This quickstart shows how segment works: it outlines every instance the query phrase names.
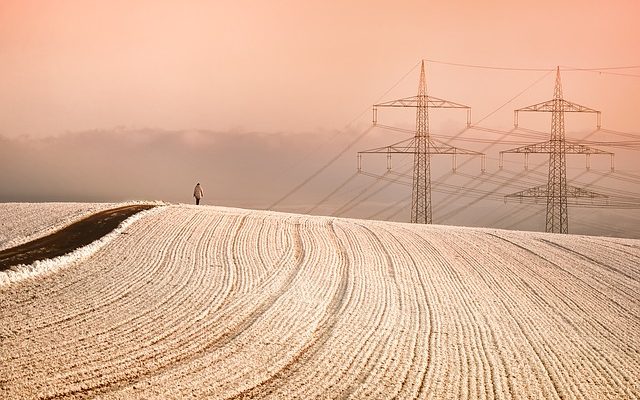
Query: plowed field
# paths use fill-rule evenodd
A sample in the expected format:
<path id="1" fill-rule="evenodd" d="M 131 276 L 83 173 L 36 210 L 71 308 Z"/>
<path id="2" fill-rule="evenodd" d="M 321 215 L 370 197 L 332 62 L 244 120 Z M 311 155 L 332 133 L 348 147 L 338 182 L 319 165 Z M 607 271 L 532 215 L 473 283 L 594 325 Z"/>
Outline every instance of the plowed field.
<path id="1" fill-rule="evenodd" d="M 0 398 L 160 398 L 443 399 L 636 399 L 640 397 L 640 241 L 632 240 L 388 223 L 184 205 L 156 208 L 134 222 L 91 255 L 35 277 L 0 284 Z"/>

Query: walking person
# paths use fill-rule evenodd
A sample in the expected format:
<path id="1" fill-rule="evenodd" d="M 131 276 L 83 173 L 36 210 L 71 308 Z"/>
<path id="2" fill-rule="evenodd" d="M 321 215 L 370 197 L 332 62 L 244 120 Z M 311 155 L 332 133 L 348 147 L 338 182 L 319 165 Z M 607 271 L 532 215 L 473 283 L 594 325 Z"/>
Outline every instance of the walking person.
<path id="1" fill-rule="evenodd" d="M 199 205 L 200 199 L 204 197 L 203 190 L 200 184 L 201 183 L 197 183 L 196 187 L 195 185 L 193 196 L 195 197 L 196 201 L 196 205 Z"/>

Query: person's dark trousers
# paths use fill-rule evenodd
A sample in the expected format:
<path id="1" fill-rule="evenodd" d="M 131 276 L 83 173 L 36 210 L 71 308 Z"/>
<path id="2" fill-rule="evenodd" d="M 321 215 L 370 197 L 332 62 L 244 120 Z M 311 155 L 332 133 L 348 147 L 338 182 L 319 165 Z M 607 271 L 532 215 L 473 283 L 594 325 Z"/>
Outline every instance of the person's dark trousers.
<path id="1" fill-rule="evenodd" d="M 196 198 L 196 205 L 199 205 L 200 199 Z"/>

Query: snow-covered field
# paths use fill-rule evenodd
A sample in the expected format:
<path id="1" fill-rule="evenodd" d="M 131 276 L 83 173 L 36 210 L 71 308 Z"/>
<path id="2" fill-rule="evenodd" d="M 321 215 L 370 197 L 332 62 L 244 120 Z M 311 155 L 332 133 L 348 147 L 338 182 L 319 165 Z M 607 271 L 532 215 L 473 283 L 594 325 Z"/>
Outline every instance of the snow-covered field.
<path id="1" fill-rule="evenodd" d="M 92 255 L 52 272 L 0 286 L 0 399 L 87 397 L 114 398 L 347 398 L 372 399 L 390 398 L 469 399 L 519 398 L 547 399 L 636 399 L 640 397 L 640 241 L 337 219 L 246 210 L 181 205 L 158 208 L 132 223 Z"/>

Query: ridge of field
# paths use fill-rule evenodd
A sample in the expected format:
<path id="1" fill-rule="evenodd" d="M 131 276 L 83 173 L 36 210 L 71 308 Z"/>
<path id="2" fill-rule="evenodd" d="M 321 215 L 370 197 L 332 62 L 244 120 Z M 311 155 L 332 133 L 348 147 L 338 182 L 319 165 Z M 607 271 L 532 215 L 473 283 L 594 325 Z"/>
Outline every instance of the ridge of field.
<path id="1" fill-rule="evenodd" d="M 214 207 L 180 205 L 163 207 L 135 221 L 94 254 L 55 271 L 0 287 L 0 398 L 212 398 L 499 399 L 505 398 L 592 399 L 638 399 L 640 390 L 640 240 L 377 222 Z"/>
<path id="2" fill-rule="evenodd" d="M 106 241 L 106 237 L 118 229 L 123 229 L 127 219 L 138 213 L 153 208 L 153 205 L 128 205 L 97 212 L 86 217 L 48 235 L 5 250 L 0 250 L 0 273 L 6 274 L 6 270 L 16 270 L 23 266 L 30 267 L 36 263 L 54 259 L 58 260 L 62 257 L 68 256 L 101 240 Z M 3 279 L 0 275 L 0 285 Z"/>
<path id="3" fill-rule="evenodd" d="M 110 203 L 0 203 L 0 213 L 2 217 L 0 221 L 0 251 L 44 236 L 90 214 L 115 206 Z"/>
<path id="4" fill-rule="evenodd" d="M 48 235 L 65 227 L 83 218 L 101 211 L 121 206 L 143 204 L 160 204 L 156 202 L 141 202 L 133 201 L 122 203 L 0 203 L 0 250 L 5 250 Z"/>

